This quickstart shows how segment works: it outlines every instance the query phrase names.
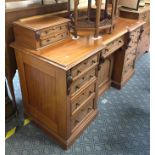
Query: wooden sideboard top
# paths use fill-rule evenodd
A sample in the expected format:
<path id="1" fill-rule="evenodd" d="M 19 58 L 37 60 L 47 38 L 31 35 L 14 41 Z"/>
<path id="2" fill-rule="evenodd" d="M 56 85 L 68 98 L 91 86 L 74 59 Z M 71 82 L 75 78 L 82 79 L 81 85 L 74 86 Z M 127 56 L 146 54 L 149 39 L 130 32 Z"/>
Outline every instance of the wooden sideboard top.
<path id="1" fill-rule="evenodd" d="M 69 39 L 61 43 L 54 46 L 49 46 L 45 48 L 41 49 L 37 50 L 39 51 L 32 50 L 15 43 L 15 42 L 11 44 L 11 47 L 22 52 L 25 52 L 30 54 L 40 59 L 44 59 L 44 61 L 46 61 L 65 70 L 67 70 L 71 68 L 90 56 L 96 53 L 100 50 L 104 48 L 107 44 L 114 40 L 123 35 L 131 30 L 135 29 L 140 26 L 144 24 L 145 22 L 129 19 L 122 18 L 118 18 L 116 21 L 115 29 L 113 30 L 112 34 L 106 34 L 100 39 L 96 40 L 92 39 L 93 37 L 93 33 L 85 31 L 82 31 L 78 33 L 80 37 L 79 39 L 75 40 Z"/>

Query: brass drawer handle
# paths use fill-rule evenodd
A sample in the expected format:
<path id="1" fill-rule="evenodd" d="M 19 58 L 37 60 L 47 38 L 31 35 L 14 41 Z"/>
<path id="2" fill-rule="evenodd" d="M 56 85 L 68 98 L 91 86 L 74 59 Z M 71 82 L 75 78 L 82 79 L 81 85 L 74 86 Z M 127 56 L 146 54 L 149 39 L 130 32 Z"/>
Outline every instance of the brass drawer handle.
<path id="1" fill-rule="evenodd" d="M 89 79 L 93 78 L 93 75 L 91 75 L 90 74 Z"/>
<path id="2" fill-rule="evenodd" d="M 77 70 L 77 75 L 78 75 L 82 72 L 80 70 Z"/>
<path id="3" fill-rule="evenodd" d="M 76 108 L 78 108 L 80 104 L 78 103 L 76 103 Z"/>
<path id="4" fill-rule="evenodd" d="M 89 113 L 92 109 L 92 107 L 88 107 L 88 111 Z"/>
<path id="5" fill-rule="evenodd" d="M 76 123 L 74 124 L 78 124 L 80 121 L 76 119 L 74 122 Z"/>
<path id="6" fill-rule="evenodd" d="M 82 80 L 85 80 L 85 77 L 82 77 Z"/>
<path id="7" fill-rule="evenodd" d="M 121 40 L 119 40 L 119 44 L 120 44 L 124 41 Z"/>
<path id="8" fill-rule="evenodd" d="M 76 91 L 79 89 L 79 86 L 77 86 L 75 87 Z"/>
<path id="9" fill-rule="evenodd" d="M 95 64 L 97 62 L 94 60 L 92 60 L 92 64 Z"/>

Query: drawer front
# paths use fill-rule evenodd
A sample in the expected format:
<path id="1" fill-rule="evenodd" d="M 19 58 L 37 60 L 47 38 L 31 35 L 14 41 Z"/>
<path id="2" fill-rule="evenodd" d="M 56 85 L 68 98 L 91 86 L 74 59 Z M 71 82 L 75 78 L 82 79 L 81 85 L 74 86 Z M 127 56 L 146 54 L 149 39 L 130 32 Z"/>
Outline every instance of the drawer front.
<path id="1" fill-rule="evenodd" d="M 71 122 L 71 126 L 72 130 L 76 127 L 78 127 L 86 117 L 86 116 L 94 110 L 94 104 L 95 100 L 93 97 L 92 99 L 88 101 L 84 107 L 80 109 L 79 113 L 78 113 L 74 116 L 72 118 Z"/>
<path id="2" fill-rule="evenodd" d="M 94 67 L 93 69 L 92 69 L 78 78 L 77 80 L 73 81 L 73 83 L 72 83 L 70 92 L 73 96 L 73 94 L 78 92 L 84 85 L 95 78 L 96 78 L 96 72 Z"/>
<path id="3" fill-rule="evenodd" d="M 79 76 L 80 75 L 89 68 L 93 66 L 97 65 L 98 61 L 98 57 L 99 56 L 95 55 L 91 57 L 82 62 L 73 68 L 71 70 L 71 74 L 73 78 L 74 80 L 74 78 Z"/>
<path id="4" fill-rule="evenodd" d="M 80 106 L 83 106 L 86 100 L 95 94 L 95 89 L 96 83 L 94 83 L 92 84 L 82 91 L 75 99 L 71 101 L 71 104 L 72 114 L 78 110 L 80 108 L 82 107 Z"/>
<path id="5" fill-rule="evenodd" d="M 47 38 L 55 33 L 67 32 L 68 30 L 68 24 L 61 24 L 63 25 L 59 25 L 48 28 L 41 30 L 40 34 L 40 38 L 43 39 L 43 38 Z"/>
<path id="6" fill-rule="evenodd" d="M 102 50 L 102 56 L 105 57 L 109 56 L 110 54 L 118 49 L 124 45 L 124 38 L 122 37 L 119 38 L 106 45 L 106 48 Z"/>
<path id="7" fill-rule="evenodd" d="M 51 37 L 40 41 L 40 46 L 42 47 L 56 42 L 64 39 L 67 38 L 68 34 L 69 33 L 66 32 L 58 34 L 51 36 Z"/>

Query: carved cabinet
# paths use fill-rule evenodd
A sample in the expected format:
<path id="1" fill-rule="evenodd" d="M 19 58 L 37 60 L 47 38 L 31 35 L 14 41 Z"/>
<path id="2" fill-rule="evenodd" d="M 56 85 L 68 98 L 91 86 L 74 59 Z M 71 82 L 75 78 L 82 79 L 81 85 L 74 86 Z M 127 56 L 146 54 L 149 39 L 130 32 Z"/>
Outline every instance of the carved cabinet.
<path id="1" fill-rule="evenodd" d="M 133 74 L 135 70 L 135 63 L 137 54 L 137 50 L 139 38 L 141 38 L 141 36 L 143 32 L 143 27 L 142 25 L 139 27 L 134 27 L 131 29 L 129 31 L 125 36 L 124 41 L 125 42 L 123 47 L 116 51 L 114 55 L 115 58 L 113 71 L 112 78 L 112 86 L 117 87 L 115 88 L 121 89 L 131 77 Z"/>
<path id="2" fill-rule="evenodd" d="M 143 29 L 144 30 L 138 43 L 137 52 L 137 58 L 139 57 L 146 52 L 149 52 L 150 36 L 150 5 L 148 4 L 146 4 L 145 7 L 139 7 L 138 11 L 129 10 L 122 8 L 120 8 L 120 16 L 124 18 L 127 18 L 134 19 L 146 22 Z"/>

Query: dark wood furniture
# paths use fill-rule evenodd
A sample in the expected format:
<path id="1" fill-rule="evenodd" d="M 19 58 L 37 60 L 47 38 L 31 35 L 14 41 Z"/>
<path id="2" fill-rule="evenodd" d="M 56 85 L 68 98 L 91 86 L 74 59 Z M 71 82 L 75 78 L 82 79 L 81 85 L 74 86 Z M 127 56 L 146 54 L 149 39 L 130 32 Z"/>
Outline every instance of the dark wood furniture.
<path id="1" fill-rule="evenodd" d="M 129 79 L 127 75 L 123 75 L 123 78 L 121 78 L 124 71 L 128 63 L 128 56 L 130 55 L 127 48 L 130 46 L 130 41 L 127 42 L 126 36 L 133 33 L 137 33 L 132 41 L 141 34 L 138 32 L 145 22 L 128 19 L 118 18 L 116 21 L 116 26 L 112 34 L 106 34 L 101 39 L 95 40 L 92 39 L 94 33 L 91 31 L 79 31 L 80 38 L 76 40 L 69 39 L 54 46 L 53 45 L 39 49 L 37 51 L 20 44 L 17 42 L 12 43 L 11 45 L 15 50 L 20 79 L 24 104 L 24 110 L 26 115 L 31 116 L 33 120 L 51 136 L 64 148 L 68 148 L 96 116 L 98 112 L 97 103 L 98 98 L 105 90 L 109 88 L 112 81 L 115 85 L 114 86 L 120 85 Z M 130 66 L 135 60 L 134 56 L 129 62 Z M 134 69 L 134 65 L 130 70 L 131 74 L 127 71 L 131 76 Z M 116 62 L 120 62 L 119 66 L 117 66 Z"/>
<path id="2" fill-rule="evenodd" d="M 138 7 L 140 8 L 136 11 L 126 9 L 122 8 L 120 8 L 120 15 L 121 17 L 133 19 L 145 21 L 147 23 L 144 26 L 144 30 L 140 38 L 140 40 L 138 44 L 137 54 L 137 58 L 144 54 L 145 52 L 149 52 L 150 35 L 150 4 L 146 4 L 145 7 Z"/>

